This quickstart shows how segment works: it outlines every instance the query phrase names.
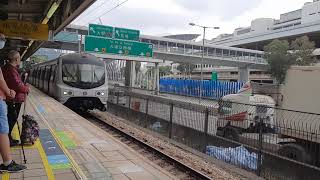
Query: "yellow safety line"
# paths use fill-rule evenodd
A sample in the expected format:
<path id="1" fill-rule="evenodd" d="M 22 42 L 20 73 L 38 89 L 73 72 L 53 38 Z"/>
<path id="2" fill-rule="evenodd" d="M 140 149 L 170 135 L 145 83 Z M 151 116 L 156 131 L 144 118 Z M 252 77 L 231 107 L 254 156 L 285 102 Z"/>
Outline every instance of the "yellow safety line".
<path id="1" fill-rule="evenodd" d="M 33 145 L 24 145 L 24 149 L 36 149 L 37 147 L 35 144 Z M 21 150 L 21 145 L 17 146 L 16 146 L 9 148 L 12 150 Z"/>
<path id="2" fill-rule="evenodd" d="M 10 176 L 8 172 L 4 173 L 2 175 L 2 180 L 9 180 L 10 178 Z"/>
<path id="3" fill-rule="evenodd" d="M 64 146 L 61 141 L 55 133 L 55 132 L 48 122 L 47 122 L 46 118 L 42 115 L 36 107 L 37 107 L 31 98 L 28 99 L 35 108 L 35 110 L 37 113 L 41 118 L 46 125 L 56 141 L 71 163 L 71 164 L 76 172 L 82 180 L 87 180 L 87 178 L 86 176 L 79 166 L 73 158 L 71 154 L 69 152 Z"/>
<path id="4" fill-rule="evenodd" d="M 38 150 L 44 166 L 45 168 L 46 173 L 48 178 L 48 180 L 55 180 L 55 178 L 52 170 L 49 164 L 47 157 L 43 148 L 39 140 L 38 139 L 35 143 L 35 147 L 36 146 Z"/>

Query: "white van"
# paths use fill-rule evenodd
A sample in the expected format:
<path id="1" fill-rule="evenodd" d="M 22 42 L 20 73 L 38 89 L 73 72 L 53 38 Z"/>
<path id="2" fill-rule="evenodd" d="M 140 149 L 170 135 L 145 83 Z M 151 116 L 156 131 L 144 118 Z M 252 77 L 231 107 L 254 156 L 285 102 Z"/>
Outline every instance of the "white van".
<path id="1" fill-rule="evenodd" d="M 273 132 L 275 112 L 275 102 L 273 98 L 269 96 L 263 95 L 252 95 L 252 88 L 250 82 L 248 82 L 239 90 L 238 94 L 231 94 L 223 96 L 219 102 L 219 116 L 217 124 L 219 130 L 223 130 L 223 136 L 228 136 L 233 139 L 237 138 L 238 134 L 247 132 L 256 133 L 254 132 L 260 129 L 256 127 L 258 126 L 260 121 L 263 121 L 265 125 L 264 131 L 268 131 Z"/>

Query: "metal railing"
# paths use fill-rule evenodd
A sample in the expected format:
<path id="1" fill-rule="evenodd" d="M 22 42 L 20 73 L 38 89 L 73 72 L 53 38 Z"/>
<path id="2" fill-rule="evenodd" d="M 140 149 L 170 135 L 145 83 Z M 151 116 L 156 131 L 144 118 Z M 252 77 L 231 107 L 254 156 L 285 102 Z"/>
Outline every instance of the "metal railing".
<path id="1" fill-rule="evenodd" d="M 207 43 L 203 49 L 202 45 L 196 42 L 191 42 L 166 38 L 157 37 L 151 36 L 142 36 L 141 39 L 142 42 L 152 43 L 154 52 L 159 53 L 177 54 L 189 56 L 196 56 L 201 57 L 203 50 L 205 58 L 216 58 L 229 60 L 245 62 L 249 62 L 255 64 L 267 64 L 267 63 L 264 57 L 264 52 L 260 51 L 238 48 L 208 44 Z"/>
<path id="2" fill-rule="evenodd" d="M 142 35 L 140 39 L 141 42 L 153 43 L 153 50 L 155 53 L 176 54 L 190 56 L 201 57 L 203 50 L 205 58 L 212 58 L 231 61 L 235 61 L 244 62 L 252 64 L 256 64 L 267 65 L 267 63 L 264 57 L 264 52 L 254 50 L 239 48 L 224 46 L 214 45 L 210 44 L 206 44 L 204 50 L 201 44 L 194 42 L 159 37 Z M 63 31 L 54 37 L 55 41 L 75 43 L 78 43 L 78 35 L 73 32 Z"/>
<path id="3" fill-rule="evenodd" d="M 118 115 L 141 126 L 152 130 L 186 145 L 215 158 L 240 167 L 268 179 L 317 179 L 320 175 L 319 165 L 320 165 L 319 149 L 320 134 L 319 130 L 320 114 L 316 114 L 287 110 L 273 107 L 218 101 L 214 101 L 209 105 L 200 105 L 192 102 L 188 103 L 180 100 L 147 94 L 141 94 L 126 88 L 118 88 L 115 90 L 110 90 L 109 101 L 109 110 Z"/>

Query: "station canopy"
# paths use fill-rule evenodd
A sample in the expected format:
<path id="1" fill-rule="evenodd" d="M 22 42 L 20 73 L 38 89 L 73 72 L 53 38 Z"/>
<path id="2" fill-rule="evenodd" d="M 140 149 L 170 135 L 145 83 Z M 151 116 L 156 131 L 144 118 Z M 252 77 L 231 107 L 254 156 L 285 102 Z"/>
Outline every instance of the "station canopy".
<path id="1" fill-rule="evenodd" d="M 7 54 L 10 50 L 17 50 L 23 55 L 22 59 L 25 60 L 33 54 L 42 44 L 45 40 L 43 34 L 45 33 L 38 34 L 38 38 L 30 37 L 24 37 L 24 32 L 20 32 L 24 30 L 21 27 L 28 26 L 26 25 L 30 24 L 34 27 L 38 27 L 44 31 L 47 29 L 48 34 L 45 36 L 55 35 L 74 20 L 78 16 L 93 3 L 97 0 L 0 0 L 0 32 L 2 32 L 6 35 L 4 27 L 9 27 L 10 24 L 14 24 L 11 27 L 20 27 L 21 28 L 18 34 L 20 33 L 22 35 L 18 37 L 9 36 L 6 40 L 7 40 L 5 47 L 0 51 L 0 59 L 1 63 L 6 58 Z M 5 26 L 2 25 L 6 22 Z"/>

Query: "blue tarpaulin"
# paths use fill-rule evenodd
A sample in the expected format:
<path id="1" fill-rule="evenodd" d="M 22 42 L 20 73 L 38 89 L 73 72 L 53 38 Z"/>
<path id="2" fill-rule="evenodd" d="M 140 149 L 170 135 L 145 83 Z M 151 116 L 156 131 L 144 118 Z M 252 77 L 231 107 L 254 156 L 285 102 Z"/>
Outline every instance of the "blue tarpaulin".
<path id="1" fill-rule="evenodd" d="M 197 97 L 200 95 L 200 91 L 201 81 L 199 80 L 192 80 L 170 79 L 160 79 L 160 92 L 171 93 L 180 95 L 184 95 Z M 202 97 L 219 100 L 222 96 L 224 96 L 228 94 L 232 94 L 237 93 L 238 90 L 242 87 L 244 83 L 237 82 L 215 81 L 203 81 L 202 84 Z"/>
<path id="2" fill-rule="evenodd" d="M 255 170 L 257 169 L 257 165 L 258 157 L 256 153 L 250 153 L 245 147 L 241 146 L 234 148 L 227 148 L 212 146 L 207 146 L 206 149 L 206 154 L 210 156 L 214 157 L 219 160 L 222 160 L 231 164 L 242 167 L 248 169 Z"/>

